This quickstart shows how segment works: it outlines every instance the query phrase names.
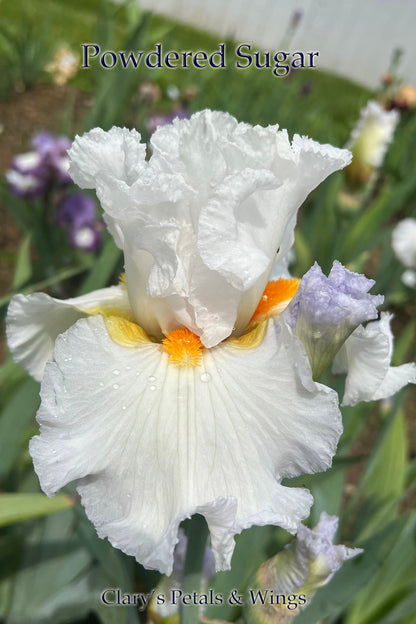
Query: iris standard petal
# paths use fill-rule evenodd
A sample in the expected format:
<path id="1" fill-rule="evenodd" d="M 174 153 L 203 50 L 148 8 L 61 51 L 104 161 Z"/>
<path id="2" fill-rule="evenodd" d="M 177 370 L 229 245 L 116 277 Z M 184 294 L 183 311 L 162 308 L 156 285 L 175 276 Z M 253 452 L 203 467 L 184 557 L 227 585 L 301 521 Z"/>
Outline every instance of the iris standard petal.
<path id="1" fill-rule="evenodd" d="M 205 346 L 212 347 L 233 333 L 238 335 L 243 332 L 254 311 L 276 261 L 282 259 L 292 244 L 297 211 L 309 192 L 332 172 L 348 164 L 351 156 L 349 152 L 295 136 L 292 145 L 286 131 L 279 131 L 277 126 L 262 127 L 239 123 L 230 114 L 206 110 L 195 114 L 188 120 L 177 120 L 156 130 L 151 139 L 151 158 L 145 163 L 138 134 L 115 128 L 108 133 L 96 129 L 77 139 L 70 151 L 71 171 L 75 181 L 82 186 L 94 187 L 105 212 L 105 220 L 118 245 L 124 250 L 130 303 L 137 321 L 148 333 L 157 336 L 183 326 L 200 336 Z M 217 298 L 203 294 L 219 290 L 224 294 L 220 311 Z"/>
<path id="2" fill-rule="evenodd" d="M 122 179 L 131 184 L 139 175 L 144 166 L 145 156 L 145 144 L 140 143 L 140 134 L 135 130 L 114 127 L 107 132 L 99 128 L 95 128 L 81 137 L 77 136 L 69 151 L 70 163 L 69 173 L 76 184 L 82 188 L 95 188 L 97 177 L 104 174 L 109 174 L 118 179 Z"/>

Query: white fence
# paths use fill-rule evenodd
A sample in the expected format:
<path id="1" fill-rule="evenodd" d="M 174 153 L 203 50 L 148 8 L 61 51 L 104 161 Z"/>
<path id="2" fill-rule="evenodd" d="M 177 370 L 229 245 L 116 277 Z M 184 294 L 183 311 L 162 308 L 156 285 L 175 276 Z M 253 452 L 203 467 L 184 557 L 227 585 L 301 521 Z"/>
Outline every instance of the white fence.
<path id="1" fill-rule="evenodd" d="M 212 33 L 222 40 L 228 36 L 240 43 L 245 42 L 255 45 L 261 50 L 278 51 L 283 43 L 288 51 L 319 51 L 319 66 L 345 76 L 370 87 L 377 86 L 382 75 L 386 72 L 394 50 L 400 47 L 403 51 L 400 72 L 407 81 L 416 85 L 416 0 L 141 0 L 141 7 L 159 12 Z M 287 41 L 289 25 L 296 11 L 301 12 L 301 19 L 292 37 Z"/>

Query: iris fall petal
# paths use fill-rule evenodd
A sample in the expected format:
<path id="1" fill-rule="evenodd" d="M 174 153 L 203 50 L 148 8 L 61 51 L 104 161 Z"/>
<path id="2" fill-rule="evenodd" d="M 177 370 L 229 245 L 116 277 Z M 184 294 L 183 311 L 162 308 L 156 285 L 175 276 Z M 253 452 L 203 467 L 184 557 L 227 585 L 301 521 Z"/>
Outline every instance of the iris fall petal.
<path id="1" fill-rule="evenodd" d="M 50 496 L 66 484 L 75 480 L 85 508 L 101 537 L 107 536 L 113 545 L 134 556 L 145 566 L 170 574 L 179 522 L 196 512 L 205 515 L 209 527 L 217 569 L 229 568 L 233 547 L 233 535 L 254 524 L 278 524 L 292 532 L 308 514 L 312 499 L 307 490 L 281 486 L 282 477 L 323 470 L 329 467 L 342 428 L 335 391 L 311 381 L 309 365 L 300 344 L 284 324 L 271 320 L 262 344 L 250 349 L 240 349 L 232 340 L 203 353 L 201 366 L 183 368 L 173 365 L 160 345 L 149 341 L 137 348 L 122 347 L 110 339 L 103 317 L 95 316 L 80 320 L 56 341 L 55 361 L 48 364 L 42 386 L 42 403 L 38 416 L 42 433 L 31 441 L 30 450 L 43 490 Z"/>

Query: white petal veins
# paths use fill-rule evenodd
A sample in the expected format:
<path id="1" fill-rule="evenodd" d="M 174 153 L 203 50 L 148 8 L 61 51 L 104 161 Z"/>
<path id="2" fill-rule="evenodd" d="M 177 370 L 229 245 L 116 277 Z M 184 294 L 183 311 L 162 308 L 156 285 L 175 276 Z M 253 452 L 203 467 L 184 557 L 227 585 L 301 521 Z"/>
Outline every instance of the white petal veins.
<path id="1" fill-rule="evenodd" d="M 124 348 L 112 341 L 100 315 L 80 320 L 56 341 L 55 361 L 47 365 L 41 393 L 42 401 L 38 416 L 42 433 L 31 441 L 30 450 L 43 490 L 50 496 L 70 481 L 76 480 L 87 513 L 101 537 L 108 537 L 113 545 L 134 556 L 145 566 L 170 574 L 179 523 L 196 512 L 207 517 L 217 569 L 229 568 L 233 548 L 233 535 L 254 524 L 277 524 L 294 533 L 300 521 L 308 515 L 312 499 L 308 490 L 283 487 L 280 483 L 282 477 L 328 469 L 342 429 L 336 392 L 312 381 L 306 357 L 297 340 L 282 323 L 271 321 L 264 340 L 258 347 L 242 350 L 227 342 L 205 352 L 201 367 L 185 368 L 173 366 L 160 345 L 151 343 L 139 348 Z"/>

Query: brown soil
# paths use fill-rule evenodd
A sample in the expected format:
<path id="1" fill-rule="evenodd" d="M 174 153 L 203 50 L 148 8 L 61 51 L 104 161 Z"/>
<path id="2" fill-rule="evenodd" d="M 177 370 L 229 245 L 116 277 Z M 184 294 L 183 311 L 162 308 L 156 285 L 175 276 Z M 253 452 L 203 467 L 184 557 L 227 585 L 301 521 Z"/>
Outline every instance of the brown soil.
<path id="1" fill-rule="evenodd" d="M 33 135 L 43 130 L 58 134 L 61 133 L 62 116 L 67 109 L 70 102 L 74 99 L 74 113 L 73 134 L 79 129 L 79 123 L 88 106 L 88 98 L 85 94 L 66 86 L 62 87 L 46 84 L 37 84 L 23 93 L 16 93 L 8 102 L 0 102 L 0 175 L 3 176 L 15 154 L 23 153 L 31 149 L 30 143 Z M 0 203 L 0 248 L 2 252 L 0 259 L 0 293 L 3 294 L 9 291 L 13 273 L 11 269 L 20 238 L 20 234 L 8 212 L 6 207 Z"/>
<path id="2" fill-rule="evenodd" d="M 48 84 L 37 84 L 23 93 L 16 93 L 7 101 L 0 101 L 0 174 L 2 178 L 15 154 L 23 153 L 31 149 L 30 143 L 34 134 L 44 130 L 58 134 L 62 134 L 62 119 L 71 101 L 74 101 L 73 116 L 73 135 L 79 128 L 80 122 L 88 107 L 88 95 L 67 86 L 60 87 Z M 17 249 L 18 251 L 21 235 L 5 205 L 0 201 L 0 297 L 11 291 Z M 2 339 L 0 345 L 0 362 L 4 355 L 4 347 Z"/>

